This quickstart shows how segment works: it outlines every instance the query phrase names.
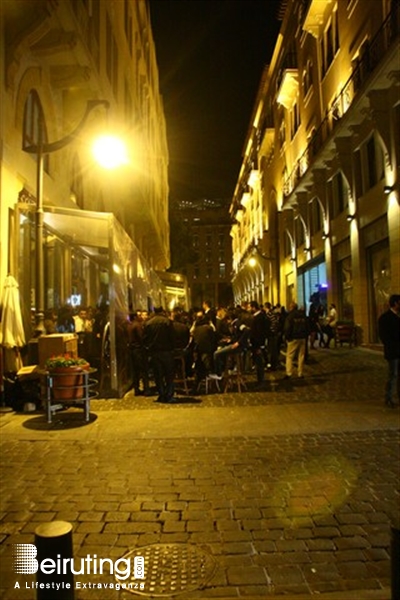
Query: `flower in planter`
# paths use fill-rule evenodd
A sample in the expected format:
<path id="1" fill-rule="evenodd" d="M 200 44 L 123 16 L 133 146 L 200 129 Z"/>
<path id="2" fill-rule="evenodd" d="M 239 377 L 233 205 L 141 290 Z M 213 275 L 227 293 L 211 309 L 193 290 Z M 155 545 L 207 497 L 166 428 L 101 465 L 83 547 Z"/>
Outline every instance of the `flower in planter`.
<path id="1" fill-rule="evenodd" d="M 73 357 L 69 354 L 64 354 L 62 355 L 54 356 L 47 359 L 45 363 L 45 367 L 50 370 L 50 369 L 61 368 L 76 367 L 80 367 L 84 369 L 89 367 L 89 363 L 83 358 Z"/>

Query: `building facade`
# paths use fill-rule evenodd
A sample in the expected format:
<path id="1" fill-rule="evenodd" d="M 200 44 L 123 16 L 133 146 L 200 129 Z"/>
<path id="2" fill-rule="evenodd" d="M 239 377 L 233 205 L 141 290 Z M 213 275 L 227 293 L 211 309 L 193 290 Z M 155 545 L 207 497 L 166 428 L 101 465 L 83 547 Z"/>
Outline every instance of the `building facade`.
<path id="1" fill-rule="evenodd" d="M 0 148 L 1 236 L 0 282 L 10 273 L 17 278 L 21 294 L 27 339 L 30 335 L 30 315 L 38 310 L 37 289 L 40 275 L 37 259 L 39 249 L 43 251 L 44 310 L 75 302 L 85 305 L 109 304 L 115 315 L 110 317 L 112 334 L 117 338 L 118 322 L 130 308 L 146 308 L 163 302 L 162 287 L 155 270 L 165 271 L 170 265 L 168 208 L 168 153 L 165 122 L 148 1 L 144 0 L 68 0 L 49 2 L 45 0 L 5 0 L 0 3 Z M 99 169 L 89 154 L 89 141 L 104 129 L 126 141 L 128 160 L 118 171 Z M 38 146 L 45 149 L 40 174 Z M 43 232 L 43 244 L 38 243 L 38 219 Z M 92 101 L 106 101 L 109 108 L 104 103 L 87 104 Z M 43 212 L 38 201 L 40 196 L 43 204 Z"/>
<path id="2" fill-rule="evenodd" d="M 19 265 L 18 247 L 13 243 L 21 232 L 21 223 L 28 221 L 36 200 L 37 187 L 36 156 L 22 149 L 37 142 L 39 123 L 42 119 L 43 141 L 51 143 L 69 134 L 84 115 L 88 101 L 102 99 L 109 102 L 108 112 L 101 106 L 92 111 L 78 137 L 56 152 L 44 157 L 43 205 L 113 213 L 135 244 L 148 266 L 162 271 L 169 267 L 168 183 L 167 175 L 168 157 L 164 112 L 158 85 L 158 73 L 148 5 L 145 0 L 94 2 L 87 0 L 69 0 L 51 3 L 40 0 L 5 0 L 1 5 L 1 62 L 2 72 L 1 95 L 1 278 L 10 270 L 21 276 L 21 269 L 29 271 L 26 262 L 33 247 L 27 249 L 23 264 Z M 106 128 L 124 139 L 128 146 L 129 163 L 117 172 L 100 171 L 89 157 L 88 142 L 92 135 Z M 15 207 L 26 209 L 18 224 L 15 218 Z M 65 301 L 72 290 L 59 291 L 60 301 Z"/>
<path id="3" fill-rule="evenodd" d="M 400 272 L 399 158 L 400 134 L 399 2 L 392 0 L 286 0 L 282 3 L 282 24 L 271 62 L 263 73 L 245 145 L 246 149 L 230 210 L 233 221 L 231 232 L 233 249 L 234 293 L 236 302 L 253 299 L 286 305 L 292 300 L 307 308 L 312 294 L 317 293 L 324 304 L 335 302 L 340 319 L 353 321 L 358 325 L 362 343 L 378 342 L 376 323 L 378 316 L 386 308 L 389 295 L 399 291 Z"/>
<path id="4" fill-rule="evenodd" d="M 232 260 L 232 253 L 230 233 L 230 219 L 227 207 L 223 202 L 216 200 L 205 199 L 197 201 L 185 201 L 179 202 L 172 212 L 171 222 L 181 223 L 185 235 L 184 242 L 185 248 L 179 249 L 183 256 L 180 261 L 182 274 L 186 275 L 191 307 L 201 307 L 204 301 L 209 301 L 213 307 L 231 305 L 233 300 L 231 282 Z M 174 244 L 174 232 L 172 232 L 171 245 Z"/>

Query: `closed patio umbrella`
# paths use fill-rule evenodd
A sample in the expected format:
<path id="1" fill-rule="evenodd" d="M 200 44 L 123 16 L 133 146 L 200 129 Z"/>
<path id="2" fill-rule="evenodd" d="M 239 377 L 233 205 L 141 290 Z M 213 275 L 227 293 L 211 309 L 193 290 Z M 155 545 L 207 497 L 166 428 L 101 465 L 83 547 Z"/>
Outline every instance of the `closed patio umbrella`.
<path id="1" fill-rule="evenodd" d="M 4 371 L 18 371 L 22 364 L 19 349 L 25 345 L 26 341 L 21 312 L 19 288 L 17 281 L 12 275 L 8 275 L 5 280 L 2 292 L 1 303 L 1 317 L 0 342 L 4 349 Z"/>

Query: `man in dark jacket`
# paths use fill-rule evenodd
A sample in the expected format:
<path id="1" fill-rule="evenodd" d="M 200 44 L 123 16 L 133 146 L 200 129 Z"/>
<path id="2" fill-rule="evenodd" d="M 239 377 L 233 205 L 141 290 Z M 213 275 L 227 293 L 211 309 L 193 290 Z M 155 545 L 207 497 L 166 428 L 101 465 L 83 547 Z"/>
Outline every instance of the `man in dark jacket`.
<path id="1" fill-rule="evenodd" d="M 249 346 L 249 339 L 250 329 L 245 322 L 242 312 L 232 315 L 228 318 L 233 318 L 232 325 L 232 337 L 230 343 L 217 349 L 214 353 L 214 365 L 216 374 L 218 378 L 222 378 L 222 374 L 225 368 L 226 360 L 229 355 L 246 351 Z"/>
<path id="2" fill-rule="evenodd" d="M 155 382 L 158 393 L 158 402 L 162 402 L 173 403 L 175 400 L 173 396 L 174 392 L 174 350 L 175 346 L 174 337 L 174 330 L 172 322 L 166 315 L 161 307 L 154 310 L 155 315 L 145 322 L 143 333 L 143 343 L 149 354 L 153 368 Z"/>
<path id="3" fill-rule="evenodd" d="M 265 312 L 260 308 L 257 301 L 250 301 L 250 312 L 252 316 L 250 324 L 250 340 L 253 362 L 256 369 L 257 383 L 262 384 L 264 380 L 264 375 L 265 365 L 264 356 L 265 344 L 268 333 L 268 328 L 269 324 Z"/>
<path id="4" fill-rule="evenodd" d="M 400 400 L 399 377 L 400 345 L 400 295 L 396 294 L 389 297 L 389 309 L 379 317 L 378 324 L 379 335 L 384 347 L 384 356 L 388 363 L 388 376 L 385 394 L 385 401 L 386 405 L 392 408 L 396 405 L 394 399 L 397 387 L 397 395 Z"/>
<path id="5" fill-rule="evenodd" d="M 199 316 L 196 320 L 193 332 L 194 347 L 196 356 L 195 367 L 195 375 L 196 379 L 195 383 L 195 387 L 198 388 L 200 381 L 204 379 L 209 373 L 213 371 L 213 354 L 217 347 L 216 333 L 214 328 L 205 316 Z"/>
<path id="6" fill-rule="evenodd" d="M 284 332 L 287 343 L 286 360 L 286 378 L 288 379 L 292 377 L 293 369 L 293 361 L 297 354 L 298 366 L 298 377 L 303 379 L 303 368 L 305 356 L 306 345 L 306 341 L 308 334 L 308 321 L 306 316 L 304 310 L 299 310 L 297 304 L 292 302 L 289 307 L 289 311 L 284 324 Z"/>
<path id="7" fill-rule="evenodd" d="M 150 395 L 148 368 L 148 356 L 143 344 L 143 319 L 140 312 L 130 313 L 130 321 L 128 329 L 129 345 L 130 346 L 133 382 L 135 394 L 135 396 L 142 394 L 146 395 Z M 140 389 L 140 380 L 143 380 L 143 393 Z"/>

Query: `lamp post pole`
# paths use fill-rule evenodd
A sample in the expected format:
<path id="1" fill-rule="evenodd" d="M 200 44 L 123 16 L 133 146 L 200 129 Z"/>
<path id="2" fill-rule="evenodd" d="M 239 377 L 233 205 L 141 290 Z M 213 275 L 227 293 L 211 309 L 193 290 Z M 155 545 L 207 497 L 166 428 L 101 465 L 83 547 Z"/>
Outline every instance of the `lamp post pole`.
<path id="1" fill-rule="evenodd" d="M 40 110 L 39 121 L 37 152 L 36 193 L 36 208 L 35 221 L 36 235 L 35 262 L 36 266 L 35 277 L 35 336 L 39 337 L 45 333 L 44 320 L 44 263 L 43 240 L 43 223 L 44 219 L 43 206 L 43 114 Z"/>
<path id="2" fill-rule="evenodd" d="M 38 119 L 38 139 L 36 144 L 22 147 L 24 151 L 36 155 L 37 162 L 36 179 L 36 196 L 35 229 L 36 236 L 35 261 L 36 268 L 35 279 L 35 336 L 38 337 L 44 334 L 45 330 L 44 323 L 44 260 L 43 237 L 44 216 L 43 205 L 43 158 L 45 154 L 51 153 L 63 148 L 73 141 L 79 133 L 85 124 L 90 112 L 96 107 L 102 105 L 107 109 L 109 108 L 109 102 L 105 100 L 89 100 L 87 104 L 85 113 L 80 122 L 72 133 L 57 141 L 52 143 L 43 143 L 44 121 L 43 111 L 40 111 Z"/>

